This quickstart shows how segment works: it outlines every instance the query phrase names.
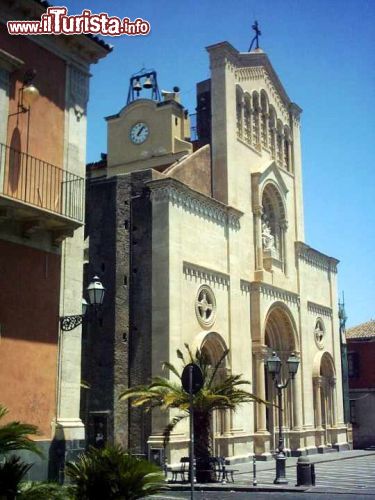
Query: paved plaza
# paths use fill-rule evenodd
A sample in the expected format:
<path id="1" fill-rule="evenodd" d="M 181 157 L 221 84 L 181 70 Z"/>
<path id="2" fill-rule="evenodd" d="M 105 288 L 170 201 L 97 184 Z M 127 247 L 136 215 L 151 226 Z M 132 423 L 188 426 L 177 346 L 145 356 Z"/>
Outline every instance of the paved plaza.
<path id="1" fill-rule="evenodd" d="M 257 462 L 257 486 L 253 487 L 252 463 L 238 464 L 229 467 L 236 469 L 234 483 L 211 485 L 204 485 L 204 492 L 197 492 L 196 499 L 232 498 L 234 491 L 237 498 L 246 498 L 251 490 L 253 498 L 288 498 L 292 495 L 295 499 L 303 496 L 309 498 L 338 498 L 342 500 L 346 498 L 375 498 L 375 451 L 368 451 L 356 450 L 347 452 L 331 453 L 324 455 L 314 455 L 310 458 L 315 465 L 316 481 L 315 487 L 296 487 L 296 458 L 288 458 L 286 472 L 288 485 L 276 487 L 273 483 L 275 476 L 275 464 L 273 460 L 265 462 Z M 189 498 L 188 484 L 170 483 L 172 490 L 155 497 L 168 499 L 179 498 Z M 199 491 L 200 485 L 196 485 Z"/>

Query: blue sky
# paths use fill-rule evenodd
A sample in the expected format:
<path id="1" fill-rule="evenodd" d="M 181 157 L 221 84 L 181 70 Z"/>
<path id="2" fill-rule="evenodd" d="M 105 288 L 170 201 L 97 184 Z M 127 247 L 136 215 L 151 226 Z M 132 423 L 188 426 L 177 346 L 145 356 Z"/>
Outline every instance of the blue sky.
<path id="1" fill-rule="evenodd" d="M 130 76 L 142 67 L 157 69 L 160 88 L 171 89 L 175 84 L 180 87 L 183 104 L 193 113 L 195 106 L 195 83 L 209 77 L 208 57 L 204 47 L 226 39 L 239 50 L 247 51 L 252 36 L 251 25 L 256 18 L 262 30 L 260 45 L 268 55 L 291 99 L 303 108 L 302 133 L 306 244 L 339 259 L 339 291 L 344 290 L 349 327 L 375 317 L 375 64 L 375 0 L 191 0 L 85 1 L 70 0 L 63 3 L 71 13 L 81 12 L 84 8 L 132 19 L 141 17 L 151 22 L 151 33 L 145 37 L 106 37 L 106 41 L 114 45 L 114 52 L 93 68 L 90 93 L 87 158 L 89 162 L 99 159 L 101 152 L 106 152 L 106 125 L 103 117 L 115 113 L 125 104 Z"/>

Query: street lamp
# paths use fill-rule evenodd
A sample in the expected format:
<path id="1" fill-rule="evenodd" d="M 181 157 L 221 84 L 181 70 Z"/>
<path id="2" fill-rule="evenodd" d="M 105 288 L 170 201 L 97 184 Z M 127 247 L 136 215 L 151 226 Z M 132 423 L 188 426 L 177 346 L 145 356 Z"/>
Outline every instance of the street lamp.
<path id="1" fill-rule="evenodd" d="M 72 330 L 81 324 L 82 324 L 83 318 L 85 316 L 89 306 L 94 306 L 94 310 L 98 306 L 102 305 L 104 297 L 105 291 L 104 287 L 100 281 L 98 276 L 94 276 L 93 280 L 90 283 L 87 288 L 89 303 L 82 297 L 82 314 L 78 315 L 64 316 L 60 318 L 60 322 L 61 330 L 68 331 Z"/>
<path id="2" fill-rule="evenodd" d="M 281 375 L 280 373 L 282 364 L 280 359 L 274 351 L 272 355 L 267 360 L 266 365 L 268 371 L 271 375 L 278 393 L 278 415 L 279 431 L 278 452 L 276 456 L 276 477 L 273 484 L 287 484 L 288 482 L 285 476 L 285 472 L 286 458 L 284 450 L 284 439 L 282 429 L 282 413 L 283 409 L 282 394 L 282 390 L 287 387 L 291 379 L 294 379 L 296 373 L 297 373 L 299 365 L 299 359 L 293 352 L 289 357 L 287 361 L 289 376 L 285 383 L 281 383 Z"/>

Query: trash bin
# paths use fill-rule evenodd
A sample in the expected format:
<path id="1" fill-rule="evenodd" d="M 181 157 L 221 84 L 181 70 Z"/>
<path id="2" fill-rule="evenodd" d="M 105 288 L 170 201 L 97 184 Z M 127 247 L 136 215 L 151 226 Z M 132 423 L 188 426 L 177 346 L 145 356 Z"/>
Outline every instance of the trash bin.
<path id="1" fill-rule="evenodd" d="M 310 458 L 305 456 L 298 457 L 297 466 L 297 486 L 315 486 L 315 467 Z"/>

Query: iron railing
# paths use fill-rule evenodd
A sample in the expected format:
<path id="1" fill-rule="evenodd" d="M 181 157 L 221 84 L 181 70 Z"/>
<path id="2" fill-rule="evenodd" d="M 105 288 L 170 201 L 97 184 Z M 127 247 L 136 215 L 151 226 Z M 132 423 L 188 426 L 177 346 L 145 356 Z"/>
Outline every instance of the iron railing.
<path id="1" fill-rule="evenodd" d="M 0 179 L 2 183 L 0 194 L 23 202 L 30 205 L 82 222 L 84 217 L 84 178 L 30 155 L 0 143 Z"/>

